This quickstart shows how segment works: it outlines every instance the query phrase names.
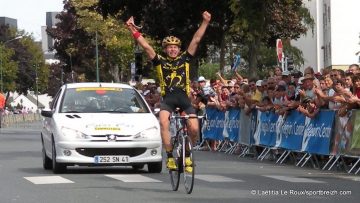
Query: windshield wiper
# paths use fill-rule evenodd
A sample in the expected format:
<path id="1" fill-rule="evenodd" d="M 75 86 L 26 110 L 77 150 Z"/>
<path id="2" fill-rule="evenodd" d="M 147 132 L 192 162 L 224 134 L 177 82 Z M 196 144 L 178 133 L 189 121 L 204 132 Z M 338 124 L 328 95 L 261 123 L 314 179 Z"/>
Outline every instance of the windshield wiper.
<path id="1" fill-rule="evenodd" d="M 66 111 L 61 113 L 82 113 L 78 111 L 73 111 L 75 110 L 71 111 Z"/>
<path id="2" fill-rule="evenodd" d="M 128 111 L 112 110 L 109 110 L 107 111 L 99 111 L 102 113 L 132 113 Z"/>

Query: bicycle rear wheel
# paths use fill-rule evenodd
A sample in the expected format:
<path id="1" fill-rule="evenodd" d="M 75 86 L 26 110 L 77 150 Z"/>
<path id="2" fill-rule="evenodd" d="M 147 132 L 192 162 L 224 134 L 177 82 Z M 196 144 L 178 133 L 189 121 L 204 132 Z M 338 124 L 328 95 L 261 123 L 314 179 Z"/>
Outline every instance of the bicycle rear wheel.
<path id="1" fill-rule="evenodd" d="M 184 183 L 185 189 L 187 193 L 188 194 L 192 193 L 193 188 L 194 184 L 195 168 L 194 156 L 193 152 L 192 143 L 190 139 L 190 137 L 186 136 L 184 142 L 183 151 L 183 167 Z M 190 158 L 192 165 L 191 163 L 192 170 L 191 172 L 186 170 L 185 159 L 185 149 L 188 148 L 189 154 L 189 156 L 188 157 Z"/>
<path id="2" fill-rule="evenodd" d="M 181 146 L 179 146 L 179 143 L 176 137 L 172 137 L 171 140 L 171 141 L 173 148 L 173 157 L 177 166 L 177 169 L 173 170 L 169 170 L 169 173 L 172 187 L 173 191 L 177 191 L 179 186 L 180 178 L 180 172 L 181 164 L 180 166 L 181 154 Z"/>

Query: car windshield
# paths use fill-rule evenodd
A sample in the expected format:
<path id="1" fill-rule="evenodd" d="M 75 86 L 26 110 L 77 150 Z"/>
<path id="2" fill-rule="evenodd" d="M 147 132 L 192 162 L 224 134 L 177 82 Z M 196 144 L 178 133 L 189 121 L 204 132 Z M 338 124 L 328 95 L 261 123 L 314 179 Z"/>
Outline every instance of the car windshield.
<path id="1" fill-rule="evenodd" d="M 150 112 L 141 96 L 133 89 L 126 88 L 108 87 L 91 87 L 87 88 L 81 87 L 83 88 L 70 88 L 66 90 L 60 109 L 60 113 L 123 113 L 148 113 Z"/>

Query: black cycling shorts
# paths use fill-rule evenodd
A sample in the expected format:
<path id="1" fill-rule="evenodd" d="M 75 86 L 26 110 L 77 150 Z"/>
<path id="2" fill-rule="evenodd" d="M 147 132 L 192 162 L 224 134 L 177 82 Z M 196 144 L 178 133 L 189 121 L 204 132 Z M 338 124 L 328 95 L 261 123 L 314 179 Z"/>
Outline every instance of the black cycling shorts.
<path id="1" fill-rule="evenodd" d="M 180 90 L 176 90 L 171 92 L 166 92 L 165 96 L 163 96 L 163 99 L 160 106 L 160 110 L 165 110 L 171 113 L 172 112 L 174 112 L 176 108 L 179 108 L 187 114 L 196 114 L 196 112 L 192 105 L 190 100 L 188 96 L 184 91 Z"/>

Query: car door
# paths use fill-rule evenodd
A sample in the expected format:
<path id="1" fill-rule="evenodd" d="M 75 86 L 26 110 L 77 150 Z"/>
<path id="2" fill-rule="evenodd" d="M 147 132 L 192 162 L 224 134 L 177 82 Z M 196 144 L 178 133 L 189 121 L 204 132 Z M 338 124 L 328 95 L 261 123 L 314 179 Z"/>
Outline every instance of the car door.
<path id="1" fill-rule="evenodd" d="M 54 122 L 54 116 L 50 117 L 44 117 L 44 125 L 43 136 L 44 144 L 46 151 L 48 155 L 51 155 L 51 148 L 52 134 L 53 134 L 55 129 Z M 57 109 L 59 105 L 58 104 L 60 100 L 62 93 L 63 88 L 60 88 L 60 89 L 55 96 L 52 102 L 51 101 L 50 109 L 53 113 L 53 116 L 57 111 L 58 113 L 58 109 Z"/>

